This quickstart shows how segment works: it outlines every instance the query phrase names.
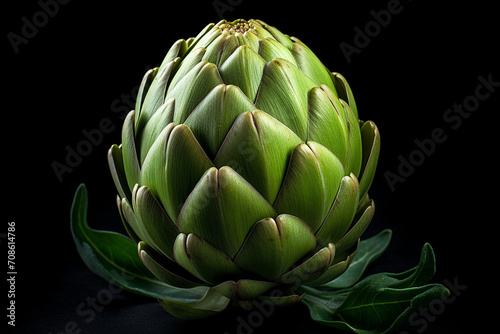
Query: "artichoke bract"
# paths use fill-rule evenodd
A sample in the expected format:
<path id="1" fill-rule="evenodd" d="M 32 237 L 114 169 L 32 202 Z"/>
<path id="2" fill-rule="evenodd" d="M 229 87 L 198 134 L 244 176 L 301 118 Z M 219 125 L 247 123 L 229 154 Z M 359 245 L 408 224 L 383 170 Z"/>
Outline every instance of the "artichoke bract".
<path id="1" fill-rule="evenodd" d="M 334 279 L 347 269 L 356 252 L 360 237 L 373 217 L 374 205 L 367 193 L 373 179 L 380 149 L 380 137 L 376 125 L 370 121 L 360 121 L 351 88 L 341 74 L 329 71 L 304 43 L 259 20 L 238 20 L 230 22 L 224 20 L 216 24 L 210 24 L 195 37 L 175 42 L 159 67 L 149 70 L 142 79 L 135 107 L 124 120 L 121 145 L 112 145 L 108 155 L 110 168 L 118 193 L 119 212 L 130 238 L 138 244 L 139 256 L 146 267 L 163 282 L 182 289 L 207 285 L 222 309 L 231 302 L 247 308 L 258 298 L 281 306 L 299 301 L 301 297 L 293 291 L 300 285 L 318 286 Z M 162 306 L 172 313 L 184 317 L 199 316 L 195 306 L 178 305 L 175 300 L 161 299 Z"/>

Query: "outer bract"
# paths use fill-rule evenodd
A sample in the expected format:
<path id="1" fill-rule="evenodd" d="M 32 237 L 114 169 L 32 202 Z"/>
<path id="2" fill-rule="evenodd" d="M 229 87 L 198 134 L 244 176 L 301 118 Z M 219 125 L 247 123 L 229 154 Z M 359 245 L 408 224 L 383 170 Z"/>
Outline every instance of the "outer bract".
<path id="1" fill-rule="evenodd" d="M 360 120 L 351 89 L 342 75 L 330 72 L 304 43 L 259 20 L 238 20 L 209 25 L 195 38 L 178 40 L 171 48 L 160 66 L 147 72 L 141 84 L 135 109 L 124 120 L 121 146 L 113 145 L 109 152 L 109 164 L 118 192 L 118 207 L 129 236 L 138 244 L 139 254 L 146 267 L 164 282 L 177 287 L 210 286 L 209 292 L 220 297 L 210 299 L 216 306 L 209 312 L 200 312 L 196 304 L 184 306 L 164 298 L 160 302 L 170 313 L 187 318 L 211 315 L 225 308 L 227 301 L 246 307 L 256 299 L 264 299 L 282 305 L 299 301 L 301 297 L 293 292 L 298 285 L 321 285 L 334 279 L 346 270 L 357 249 L 359 239 L 373 216 L 374 204 L 367 194 L 375 172 L 380 146 L 379 134 L 374 122 Z M 270 292 L 278 287 L 284 292 L 278 296 Z"/>

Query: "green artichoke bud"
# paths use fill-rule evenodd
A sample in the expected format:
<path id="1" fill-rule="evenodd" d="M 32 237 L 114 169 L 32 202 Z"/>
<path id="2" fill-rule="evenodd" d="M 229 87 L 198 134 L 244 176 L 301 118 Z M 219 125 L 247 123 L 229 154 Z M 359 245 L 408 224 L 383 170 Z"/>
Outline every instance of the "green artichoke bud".
<path id="1" fill-rule="evenodd" d="M 367 193 L 374 176 L 380 148 L 379 132 L 374 123 L 360 121 L 351 89 L 342 74 L 330 72 L 304 43 L 259 20 L 224 21 L 208 25 L 197 37 L 175 42 L 160 66 L 147 72 L 142 80 L 135 107 L 124 120 L 121 146 L 113 145 L 109 151 L 109 164 L 118 192 L 118 207 L 127 232 L 138 245 L 139 255 L 145 266 L 161 280 L 172 286 L 185 288 L 208 286 L 222 298 L 244 306 L 259 298 L 285 304 L 297 302 L 302 297 L 294 293 L 293 287 L 299 285 L 321 285 L 334 279 L 345 271 L 357 250 L 360 237 L 367 227 L 374 213 L 374 204 Z M 162 299 L 163 307 L 175 314 L 178 305 Z M 269 295 L 270 289 L 280 286 L 285 293 L 278 297 Z"/>

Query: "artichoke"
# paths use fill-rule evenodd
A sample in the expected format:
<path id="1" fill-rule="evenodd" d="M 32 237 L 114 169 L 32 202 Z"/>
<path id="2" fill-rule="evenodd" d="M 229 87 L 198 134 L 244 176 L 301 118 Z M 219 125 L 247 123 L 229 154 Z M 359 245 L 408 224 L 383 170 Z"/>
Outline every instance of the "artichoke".
<path id="1" fill-rule="evenodd" d="M 108 155 L 110 170 L 118 192 L 117 203 L 125 227 L 131 239 L 138 244 L 139 258 L 157 278 L 171 286 L 182 288 L 208 287 L 212 303 L 219 303 L 221 311 L 229 302 L 247 308 L 256 300 L 266 300 L 280 306 L 295 303 L 303 297 L 294 291 L 299 285 L 316 286 L 332 281 L 346 270 L 357 250 L 360 238 L 373 217 L 374 205 L 367 192 L 373 180 L 380 148 L 380 137 L 376 125 L 370 121 L 360 121 L 351 89 L 342 74 L 329 71 L 304 43 L 259 20 L 224 21 L 208 25 L 197 37 L 175 42 L 159 67 L 147 71 L 140 86 L 135 107 L 124 120 L 121 145 L 112 145 Z M 167 299 L 160 300 L 163 307 L 175 315 L 188 318 L 208 315 L 195 306 Z"/>

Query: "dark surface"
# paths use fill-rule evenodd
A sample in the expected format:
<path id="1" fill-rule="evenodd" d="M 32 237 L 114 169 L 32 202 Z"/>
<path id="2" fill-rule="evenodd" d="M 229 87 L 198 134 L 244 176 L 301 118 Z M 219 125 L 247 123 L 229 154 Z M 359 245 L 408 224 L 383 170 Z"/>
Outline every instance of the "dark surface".
<path id="1" fill-rule="evenodd" d="M 190 322 L 176 319 L 162 310 L 156 301 L 117 291 L 86 268 L 77 253 L 69 232 L 69 212 L 74 192 L 80 183 L 86 183 L 89 193 L 89 224 L 95 228 L 124 232 L 115 205 L 115 189 L 108 171 L 106 153 L 111 144 L 120 142 L 121 116 L 130 109 L 128 104 L 146 69 L 158 65 L 173 41 L 196 35 L 208 22 L 218 22 L 219 16 L 210 0 L 195 10 L 195 3 L 188 1 L 160 6 L 146 1 L 137 4 L 119 3 L 114 7 L 91 2 L 72 1 L 52 8 L 52 14 L 16 53 L 8 39 L 8 33 L 22 34 L 23 17 L 30 21 L 42 10 L 38 1 L 23 1 L 5 11 L 4 45 L 6 57 L 4 74 L 3 107 L 4 188 L 2 233 L 7 233 L 7 221 L 16 221 L 16 333 L 185 333 L 209 331 L 216 333 L 263 333 L 281 331 L 292 333 L 330 333 L 338 331 L 312 322 L 304 305 L 277 310 L 259 326 L 244 328 L 241 319 L 251 322 L 250 313 L 232 311 L 210 320 Z M 436 253 L 437 271 L 433 283 L 458 282 L 462 287 L 455 299 L 427 321 L 409 329 L 415 333 L 473 333 L 470 326 L 497 321 L 487 317 L 486 307 L 495 297 L 494 261 L 497 244 L 490 243 L 497 221 L 488 214 L 495 211 L 498 140 L 493 141 L 491 126 L 498 123 L 499 87 L 472 109 L 469 116 L 446 121 L 447 109 L 471 101 L 482 78 L 499 82 L 498 24 L 494 17 L 495 9 L 477 2 L 471 5 L 456 3 L 440 7 L 429 1 L 401 1 L 399 13 L 391 16 L 391 21 L 347 59 L 340 48 L 342 42 L 355 45 L 355 27 L 362 29 L 375 19 L 371 13 L 387 8 L 390 1 L 378 1 L 367 4 L 343 3 L 324 8 L 320 2 L 287 3 L 269 8 L 269 2 L 243 1 L 222 14 L 224 18 L 259 18 L 288 34 L 297 36 L 314 51 L 330 70 L 343 73 L 353 89 L 361 118 L 375 121 L 382 135 L 382 151 L 375 181 L 370 192 L 376 203 L 376 215 L 365 236 L 372 235 L 385 228 L 394 229 L 393 240 L 385 254 L 366 273 L 403 271 L 416 265 L 423 244 L 430 241 Z M 75 148 L 85 137 L 82 131 L 96 129 L 103 119 L 109 119 L 113 129 L 59 181 L 52 167 L 53 161 L 64 162 L 67 147 Z M 397 174 L 401 158 L 419 157 L 416 141 L 425 142 L 436 128 L 443 129 L 439 142 L 392 190 L 385 177 L 387 171 Z M 107 305 L 94 312 L 87 304 L 98 297 Z M 2 254 L 6 254 L 6 239 L 2 237 Z"/>

